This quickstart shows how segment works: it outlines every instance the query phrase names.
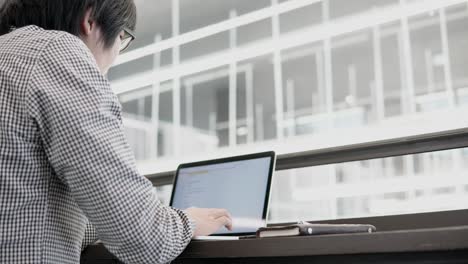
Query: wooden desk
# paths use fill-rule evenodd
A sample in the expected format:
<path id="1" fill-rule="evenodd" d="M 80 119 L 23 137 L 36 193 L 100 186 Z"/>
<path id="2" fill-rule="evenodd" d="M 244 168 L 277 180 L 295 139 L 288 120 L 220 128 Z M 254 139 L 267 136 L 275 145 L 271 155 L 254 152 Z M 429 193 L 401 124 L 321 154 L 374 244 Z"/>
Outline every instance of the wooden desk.
<path id="1" fill-rule="evenodd" d="M 195 241 L 191 243 L 178 259 L 172 263 L 292 263 L 335 263 L 342 261 L 350 263 L 468 263 L 468 226 L 380 232 L 369 234 L 333 235 L 320 236 L 252 239 L 233 241 Z M 119 263 L 101 246 L 94 246 L 85 254 L 82 263 Z M 95 261 L 89 261 L 92 257 Z M 101 256 L 100 260 L 95 258 Z"/>

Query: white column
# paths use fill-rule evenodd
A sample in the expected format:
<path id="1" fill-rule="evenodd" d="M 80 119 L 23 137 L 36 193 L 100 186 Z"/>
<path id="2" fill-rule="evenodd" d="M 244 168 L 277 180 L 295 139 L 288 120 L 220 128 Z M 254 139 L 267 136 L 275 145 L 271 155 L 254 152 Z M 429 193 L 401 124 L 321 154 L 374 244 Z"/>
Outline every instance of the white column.
<path id="1" fill-rule="evenodd" d="M 328 119 L 328 129 L 333 129 L 333 124 L 332 115 L 334 110 L 333 97 L 333 83 L 332 60 L 332 56 L 331 39 L 328 37 L 323 40 L 323 57 L 325 87 L 325 107 L 326 113 L 330 115 Z M 329 24 L 330 20 L 330 9 L 329 0 L 322 0 L 322 10 L 323 24 L 325 25 Z M 337 185 L 336 178 L 336 165 L 330 165 L 330 169 L 329 182 L 331 188 Z M 337 218 L 337 205 L 338 199 L 334 197 L 330 198 L 330 202 L 331 218 Z"/>
<path id="2" fill-rule="evenodd" d="M 284 123 L 283 90 L 283 79 L 282 68 L 281 51 L 277 46 L 274 51 L 273 57 L 274 65 L 274 77 L 275 99 L 276 117 L 277 139 L 282 141 L 284 138 Z M 275 13 L 272 17 L 272 22 L 273 42 L 278 45 L 279 41 L 280 34 L 279 15 Z M 278 5 L 278 0 L 271 0 L 272 7 Z"/>
<path id="3" fill-rule="evenodd" d="M 405 85 L 406 91 L 403 91 L 402 97 L 403 111 L 402 115 L 408 114 L 412 114 L 416 112 L 415 98 L 415 88 L 413 70 L 412 55 L 410 37 L 408 18 L 403 14 L 401 17 L 402 30 L 401 41 L 403 67 L 404 71 L 403 71 L 405 79 Z M 407 178 L 411 178 L 414 174 L 414 155 L 408 155 L 404 157 L 404 170 Z M 414 199 L 415 193 L 414 189 L 407 192 L 407 196 L 409 200 Z M 406 0 L 400 0 L 400 6 L 402 9 L 406 7 Z M 403 100 L 407 97 L 407 101 Z"/>
<path id="4" fill-rule="evenodd" d="M 186 91 L 185 97 L 186 99 L 186 108 L 185 106 L 186 113 L 187 127 L 193 127 L 194 125 L 193 121 L 194 117 L 193 110 L 193 85 L 194 84 L 186 82 L 188 83 L 185 83 Z"/>
<path id="5" fill-rule="evenodd" d="M 237 144 L 237 84 L 237 63 L 234 57 L 232 56 L 230 57 L 229 72 L 229 130 L 228 128 L 229 134 L 229 146 L 234 148 Z M 237 45 L 237 28 L 233 28 L 229 31 L 230 35 L 229 41 L 230 43 L 230 51 L 232 55 L 235 50 Z M 230 19 L 234 19 L 237 15 L 235 10 L 230 10 Z"/>
<path id="6" fill-rule="evenodd" d="M 143 97 L 139 97 L 137 103 L 137 118 L 140 120 L 144 120 L 145 116 L 145 98 Z"/>
<path id="7" fill-rule="evenodd" d="M 350 64 L 349 66 L 348 64 L 348 81 L 349 97 L 350 95 L 353 101 L 352 106 L 354 106 L 356 101 L 357 101 L 357 72 L 356 67 L 354 64 Z"/>
<path id="8" fill-rule="evenodd" d="M 260 104 L 256 104 L 255 106 L 256 122 L 257 140 L 258 141 L 263 141 L 264 139 L 264 127 L 263 120 L 264 122 L 263 112 L 263 106 Z"/>
<path id="9" fill-rule="evenodd" d="M 327 110 L 326 107 L 326 94 L 324 66 L 324 61 L 323 56 L 324 56 L 322 52 L 317 52 L 316 55 L 316 68 L 318 92 L 317 96 L 318 96 L 319 107 L 318 108 L 320 112 L 324 112 Z M 312 104 L 312 110 L 314 106 Z M 314 102 L 314 100 L 311 101 Z"/>
<path id="10" fill-rule="evenodd" d="M 288 135 L 289 137 L 294 136 L 296 135 L 295 112 L 295 88 L 294 81 L 289 79 L 286 82 L 286 99 L 287 119 L 291 122 L 288 122 L 289 129 L 288 130 Z"/>
<path id="11" fill-rule="evenodd" d="M 216 112 L 210 112 L 209 115 L 209 130 L 211 135 L 213 136 L 217 136 L 217 116 Z"/>
<path id="12" fill-rule="evenodd" d="M 325 87 L 326 94 L 325 97 L 325 103 L 326 113 L 331 115 L 334 111 L 333 94 L 333 83 L 332 60 L 332 56 L 331 39 L 328 37 L 324 39 L 323 44 L 324 53 Z M 326 25 L 330 22 L 330 13 L 329 0 L 322 0 L 322 8 L 323 24 Z M 330 130 L 332 127 L 332 120 L 330 117 L 328 127 Z"/>
<path id="13" fill-rule="evenodd" d="M 145 96 L 138 98 L 137 103 L 137 116 L 136 116 L 138 120 L 145 120 Z M 148 159 L 148 157 L 150 150 L 146 145 L 143 145 L 137 144 L 139 151 L 139 156 L 143 159 Z M 147 141 L 150 139 L 151 135 L 150 130 L 149 132 L 146 128 L 141 132 L 144 132 L 145 139 L 143 140 Z"/>
<path id="14" fill-rule="evenodd" d="M 384 92 L 383 71 L 382 52 L 381 43 L 381 39 L 380 28 L 377 24 L 373 28 L 373 51 L 375 75 L 375 100 L 376 118 L 379 122 L 384 119 L 385 115 L 385 105 Z"/>
<path id="15" fill-rule="evenodd" d="M 427 48 L 424 53 L 425 55 L 425 63 L 427 75 L 428 93 L 432 93 L 435 92 L 434 70 L 433 63 L 433 57 L 432 52 L 431 50 Z"/>
<path id="16" fill-rule="evenodd" d="M 253 143 L 255 139 L 254 128 L 255 113 L 254 112 L 254 102 L 253 81 L 253 71 L 251 66 L 248 66 L 245 72 L 246 84 L 246 105 L 247 123 L 248 133 L 247 138 L 247 142 L 249 143 Z"/>
<path id="17" fill-rule="evenodd" d="M 180 89 L 181 84 L 180 77 L 175 77 L 173 81 L 173 142 L 174 156 L 179 156 L 181 152 L 181 146 L 180 141 L 182 140 L 181 135 L 181 94 Z M 173 37 L 177 37 L 180 33 L 180 7 L 179 0 L 172 0 L 172 33 Z M 180 46 L 174 46 L 172 50 L 173 64 L 174 68 L 178 67 L 180 63 Z"/>
<path id="18" fill-rule="evenodd" d="M 406 95 L 406 86 L 407 88 L 406 82 L 406 78 L 405 65 L 404 61 L 402 33 L 398 32 L 396 36 L 397 38 L 397 42 L 399 54 L 399 59 L 400 79 L 400 86 L 401 84 L 400 93 L 400 99 L 401 115 L 405 114 L 406 109 L 405 104 L 406 106 L 405 100 L 404 102 Z"/>
<path id="19" fill-rule="evenodd" d="M 450 50 L 448 40 L 447 20 L 446 16 L 446 12 L 445 8 L 441 8 L 439 11 L 441 39 L 442 48 L 443 64 L 444 73 L 446 89 L 447 94 L 449 101 L 449 106 L 454 108 L 456 99 L 455 97 L 455 93 L 452 78 L 452 74 L 450 56 Z"/>
<path id="20" fill-rule="evenodd" d="M 158 154 L 158 150 L 159 140 L 158 136 L 159 134 L 159 113 L 160 91 L 160 84 L 158 80 L 153 84 L 152 95 L 152 125 L 153 127 L 151 139 L 149 143 L 150 147 L 151 158 L 157 158 Z M 153 74 L 157 74 L 161 64 L 161 57 L 159 52 L 154 54 L 153 61 Z M 158 43 L 162 38 L 160 34 L 155 37 L 155 43 Z"/>
<path id="21" fill-rule="evenodd" d="M 410 35 L 408 17 L 401 11 L 402 38 L 403 58 L 404 62 L 406 90 L 405 95 L 402 99 L 403 101 L 406 97 L 408 99 L 404 103 L 404 113 L 411 114 L 416 113 L 415 97 L 415 89 L 412 56 Z M 400 5 L 401 9 L 406 9 L 406 0 L 400 0 Z"/>

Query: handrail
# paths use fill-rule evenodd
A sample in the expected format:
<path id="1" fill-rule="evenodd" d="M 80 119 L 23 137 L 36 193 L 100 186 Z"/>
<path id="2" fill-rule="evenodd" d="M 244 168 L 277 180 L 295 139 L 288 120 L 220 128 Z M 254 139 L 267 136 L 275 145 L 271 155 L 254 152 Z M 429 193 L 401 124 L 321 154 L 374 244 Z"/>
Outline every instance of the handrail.
<path id="1" fill-rule="evenodd" d="M 277 156 L 276 171 L 323 165 L 365 160 L 398 156 L 438 151 L 468 147 L 468 128 L 458 129 L 438 132 L 372 142 L 322 149 L 279 155 Z M 175 173 L 174 171 L 170 171 L 147 175 L 145 176 L 156 186 L 171 184 Z"/>

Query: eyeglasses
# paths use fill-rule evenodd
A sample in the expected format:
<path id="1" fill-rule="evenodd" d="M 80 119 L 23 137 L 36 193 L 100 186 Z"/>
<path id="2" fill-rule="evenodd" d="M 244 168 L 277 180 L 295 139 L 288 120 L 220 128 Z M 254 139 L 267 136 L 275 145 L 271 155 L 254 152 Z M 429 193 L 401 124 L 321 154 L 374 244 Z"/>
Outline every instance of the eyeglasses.
<path id="1" fill-rule="evenodd" d="M 125 28 L 123 30 L 124 34 L 121 38 L 121 42 L 120 53 L 124 52 L 130 45 L 131 43 L 135 38 L 134 34 L 129 29 Z"/>

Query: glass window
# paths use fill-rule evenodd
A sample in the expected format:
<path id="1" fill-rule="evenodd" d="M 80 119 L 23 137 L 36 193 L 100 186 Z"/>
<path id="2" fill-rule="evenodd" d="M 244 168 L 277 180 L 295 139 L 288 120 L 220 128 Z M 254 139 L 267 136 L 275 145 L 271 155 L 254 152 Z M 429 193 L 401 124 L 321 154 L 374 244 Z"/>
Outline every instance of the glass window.
<path id="1" fill-rule="evenodd" d="M 374 107 L 375 103 L 373 93 L 376 89 L 372 86 L 375 79 L 373 66 L 373 45 L 370 31 L 367 30 L 358 32 L 332 40 L 332 71 L 333 75 L 332 82 L 333 89 L 332 93 L 333 101 L 333 109 L 337 111 L 338 115 L 342 115 L 335 117 L 342 120 L 348 117 L 354 120 L 348 124 L 353 127 L 362 126 L 372 122 L 375 118 L 374 113 Z"/>
<path id="2" fill-rule="evenodd" d="M 216 69 L 183 78 L 183 90 L 184 106 L 182 110 L 184 129 L 189 137 L 191 143 L 184 144 L 182 153 L 185 155 L 196 154 L 202 151 L 212 151 L 229 144 L 228 130 L 229 96 L 229 73 L 226 67 Z"/>
<path id="3" fill-rule="evenodd" d="M 140 12 L 137 36 L 140 40 L 109 73 L 109 78 L 123 106 L 126 131 L 139 165 L 154 174 L 182 162 L 269 150 L 282 154 L 448 130 L 468 126 L 465 119 L 468 102 L 468 27 L 468 4 L 440 1 L 429 6 L 420 0 L 363 0 L 293 1 L 201 0 L 179 1 L 178 17 L 172 17 L 174 0 L 158 0 L 156 5 L 141 1 L 137 2 Z M 456 160 L 464 160 L 466 151 L 461 154 L 424 154 L 284 171 L 277 174 L 270 220 L 277 221 L 298 217 L 321 219 L 396 213 L 384 209 L 394 205 L 402 212 L 456 208 L 450 194 L 465 195 L 466 183 L 454 181 L 453 185 L 420 186 L 416 189 L 386 189 L 380 186 L 371 194 L 359 186 L 396 180 L 403 185 L 420 184 L 412 178 L 431 179 L 434 170 L 437 175 L 451 175 Z M 321 187 L 327 192 L 324 197 L 304 201 L 307 192 L 320 193 Z M 426 208 L 424 202 L 427 197 L 440 197 L 440 204 L 434 202 L 434 207 Z M 174 22 L 180 25 L 180 36 L 172 36 Z M 346 196 L 338 195 L 338 191 L 348 192 L 348 187 L 357 188 Z M 292 209 L 288 203 L 296 204 Z"/>
<path id="4" fill-rule="evenodd" d="M 381 47 L 382 79 L 382 85 L 384 101 L 383 116 L 385 119 L 402 115 L 403 107 L 403 101 L 402 97 L 403 85 L 405 85 L 402 52 L 401 48 L 402 46 L 400 23 L 396 22 L 384 25 L 378 29 L 380 33 L 381 37 L 380 43 Z"/>
<path id="5" fill-rule="evenodd" d="M 323 220 L 374 216 L 449 210 L 458 209 L 466 209 L 468 204 L 459 202 L 468 198 L 468 193 L 465 188 L 468 184 L 468 177 L 465 176 L 468 169 L 466 149 L 453 150 L 363 161 L 351 162 L 283 171 L 278 171 L 275 176 L 272 191 L 272 197 L 269 222 L 287 222 L 301 220 Z"/>
<path id="6" fill-rule="evenodd" d="M 446 15 L 447 17 L 448 42 L 450 55 L 450 64 L 454 87 L 457 91 L 458 101 L 460 105 L 464 105 L 468 104 L 468 93 L 467 95 L 468 79 L 466 71 L 468 64 L 468 52 L 465 51 L 468 46 L 468 36 L 466 26 L 465 26 L 468 21 L 468 5 L 458 5 L 447 9 Z"/>
<path id="7" fill-rule="evenodd" d="M 321 117 L 320 113 L 324 113 L 326 108 L 325 101 L 326 94 L 323 76 L 324 72 L 323 57 L 323 48 L 321 42 L 295 48 L 282 52 L 283 90 L 283 102 L 285 115 L 284 128 L 286 137 L 292 137 L 299 135 L 319 133 L 323 120 L 313 117 Z"/>
<path id="8" fill-rule="evenodd" d="M 428 212 L 461 209 L 468 209 L 468 203 L 460 202 L 468 199 L 468 148 L 370 160 L 359 161 L 311 167 L 282 171 L 278 171 L 274 174 L 268 221 L 270 223 L 292 222 L 300 220 L 315 221 L 400 214 Z M 172 185 L 167 185 L 162 187 L 158 187 L 160 200 L 169 202 Z"/>
<path id="9" fill-rule="evenodd" d="M 323 18 L 322 13 L 322 4 L 320 3 L 310 5 L 305 7 L 288 12 L 284 13 L 279 16 L 280 20 L 280 30 L 282 34 L 297 31 L 297 30 L 310 28 L 312 26 L 316 26 L 321 23 Z"/>
<path id="10" fill-rule="evenodd" d="M 251 98 L 252 102 L 249 106 L 249 111 L 250 119 L 255 121 L 251 130 L 253 129 L 254 137 L 253 137 L 255 141 L 263 141 L 276 138 L 277 132 L 275 119 L 276 117 L 274 76 L 273 59 L 273 55 L 265 55 L 248 60 L 239 62 L 238 69 L 245 69 L 243 76 L 245 81 L 244 85 L 248 88 L 248 92 Z M 243 81 L 239 78 L 240 84 Z"/>
<path id="11" fill-rule="evenodd" d="M 253 1 L 245 0 L 225 0 L 221 1 L 217 0 L 193 0 L 189 1 L 183 0 L 179 0 L 181 4 L 180 13 L 181 33 L 183 33 L 191 31 L 215 24 L 223 21 L 229 19 L 231 11 L 235 10 L 238 15 L 244 15 L 269 6 L 271 2 L 270 0 L 257 0 Z M 197 13 L 193 11 L 197 9 Z"/>

